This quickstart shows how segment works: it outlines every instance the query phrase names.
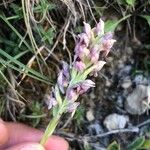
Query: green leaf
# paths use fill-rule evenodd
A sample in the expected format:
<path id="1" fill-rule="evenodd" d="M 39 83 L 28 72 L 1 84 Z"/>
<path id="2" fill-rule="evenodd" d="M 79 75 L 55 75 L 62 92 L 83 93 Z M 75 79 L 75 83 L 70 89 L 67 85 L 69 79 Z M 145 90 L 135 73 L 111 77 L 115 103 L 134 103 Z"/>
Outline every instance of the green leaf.
<path id="1" fill-rule="evenodd" d="M 137 0 L 126 0 L 126 3 L 129 5 L 134 6 L 135 5 L 135 1 Z"/>
<path id="2" fill-rule="evenodd" d="M 115 141 L 113 142 L 108 146 L 107 150 L 120 150 L 120 145 Z"/>
<path id="3" fill-rule="evenodd" d="M 148 21 L 149 27 L 150 25 L 150 15 L 141 15 L 142 18 L 146 19 L 147 23 Z"/>
<path id="4" fill-rule="evenodd" d="M 7 63 L 7 61 L 5 61 L 5 60 L 1 58 L 0 60 L 0 64 L 1 62 L 4 66 L 6 65 L 22 73 L 25 73 L 29 76 L 35 79 L 39 79 L 37 80 L 42 81 L 48 84 L 51 84 L 51 81 L 45 76 L 36 71 L 35 70 L 28 67 L 19 61 L 15 59 L 15 58 L 11 56 L 1 49 L 0 48 L 0 52 L 1 56 L 2 56 L 6 58 L 10 61 L 14 63 L 16 64 L 15 65 L 14 65 Z M 15 66 L 16 65 L 17 65 L 17 67 Z"/>
<path id="5" fill-rule="evenodd" d="M 117 0 L 117 3 L 121 5 L 126 5 L 126 0 Z"/>
<path id="6" fill-rule="evenodd" d="M 130 14 L 124 17 L 119 20 L 107 20 L 105 23 L 105 32 L 113 32 L 119 24 L 120 23 L 130 17 L 131 15 Z"/>
<path id="7" fill-rule="evenodd" d="M 14 28 L 4 15 L 0 15 L 0 17 L 11 29 L 20 39 L 26 46 L 30 51 L 33 51 L 29 44 L 25 41 L 24 37 L 15 29 L 17 28 Z"/>
<path id="8" fill-rule="evenodd" d="M 56 99 L 59 105 L 60 107 L 62 103 L 62 97 L 61 99 L 60 91 L 57 85 L 55 87 L 55 93 Z"/>
<path id="9" fill-rule="evenodd" d="M 136 141 L 134 141 L 128 146 L 128 150 L 136 150 L 140 148 L 142 148 L 140 147 L 144 144 L 145 138 L 144 137 L 140 137 L 136 139 L 134 140 Z"/>
<path id="10" fill-rule="evenodd" d="M 58 114 L 59 108 L 60 107 L 56 106 L 55 107 L 54 106 L 52 110 L 53 116 L 54 117 Z"/>
<path id="11" fill-rule="evenodd" d="M 150 149 L 150 139 L 146 139 L 148 140 L 145 140 L 141 148 L 139 149 Z"/>

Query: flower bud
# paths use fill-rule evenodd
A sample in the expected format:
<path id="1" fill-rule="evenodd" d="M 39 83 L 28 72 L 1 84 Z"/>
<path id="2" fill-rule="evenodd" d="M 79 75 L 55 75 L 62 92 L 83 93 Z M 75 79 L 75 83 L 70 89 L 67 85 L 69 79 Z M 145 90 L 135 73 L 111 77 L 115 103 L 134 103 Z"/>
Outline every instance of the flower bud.
<path id="1" fill-rule="evenodd" d="M 64 87 L 67 87 L 68 85 L 68 81 L 66 77 L 64 75 L 62 69 L 59 73 L 57 80 L 58 85 L 62 93 L 64 93 Z"/>
<path id="2" fill-rule="evenodd" d="M 82 45 L 86 45 L 87 48 L 90 42 L 90 40 L 88 36 L 86 35 L 88 34 L 82 33 L 79 35 L 80 41 L 78 42 Z"/>
<path id="3" fill-rule="evenodd" d="M 98 72 L 102 69 L 106 62 L 104 61 L 99 61 L 92 67 L 94 68 L 92 72 L 91 71 L 90 76 L 98 77 L 96 76 L 98 76 Z"/>
<path id="4" fill-rule="evenodd" d="M 68 90 L 67 88 L 66 95 L 68 101 L 72 101 L 72 102 L 76 101 L 79 95 L 77 94 L 76 90 L 73 89 L 75 88 L 69 88 Z"/>
<path id="5" fill-rule="evenodd" d="M 47 97 L 46 101 L 45 101 L 48 107 L 48 109 L 51 109 L 52 107 L 57 105 L 57 101 L 55 97 L 54 90 L 54 88 L 53 88 L 50 95 Z"/>
<path id="6" fill-rule="evenodd" d="M 78 52 L 77 50 L 78 54 L 77 52 L 78 57 L 82 60 L 89 55 L 90 52 L 89 49 L 87 49 L 85 45 L 82 45 L 78 47 Z"/>
<path id="7" fill-rule="evenodd" d="M 86 65 L 81 61 L 76 61 L 74 64 L 75 69 L 80 72 L 82 72 L 86 67 Z"/>
<path id="8" fill-rule="evenodd" d="M 104 51 L 104 56 L 107 56 L 114 43 L 116 40 L 112 39 L 113 35 L 110 33 L 106 34 L 102 39 L 102 51 Z"/>
<path id="9" fill-rule="evenodd" d="M 86 91 L 92 87 L 95 87 L 95 83 L 91 80 L 87 79 L 88 80 L 85 80 L 82 82 L 78 84 L 76 90 L 77 88 L 77 93 L 80 95 L 86 92 L 88 92 Z"/>
<path id="10" fill-rule="evenodd" d="M 87 23 L 84 22 L 84 31 L 90 38 L 91 32 L 91 26 Z"/>
<path id="11" fill-rule="evenodd" d="M 63 70 L 64 77 L 65 75 L 68 80 L 69 80 L 70 76 L 69 71 L 69 67 L 68 63 L 67 63 L 63 61 L 62 60 Z"/>
<path id="12" fill-rule="evenodd" d="M 90 51 L 90 55 L 89 56 L 90 60 L 92 63 L 96 63 L 99 59 L 100 47 L 97 43 L 95 46 L 94 44 L 94 46 Z"/>
<path id="13" fill-rule="evenodd" d="M 100 20 L 96 27 L 95 31 L 97 35 L 98 36 L 102 36 L 104 33 L 104 23 L 100 18 Z"/>
<path id="14" fill-rule="evenodd" d="M 95 65 L 95 69 L 97 72 L 101 70 L 106 63 L 105 61 L 98 61 Z"/>

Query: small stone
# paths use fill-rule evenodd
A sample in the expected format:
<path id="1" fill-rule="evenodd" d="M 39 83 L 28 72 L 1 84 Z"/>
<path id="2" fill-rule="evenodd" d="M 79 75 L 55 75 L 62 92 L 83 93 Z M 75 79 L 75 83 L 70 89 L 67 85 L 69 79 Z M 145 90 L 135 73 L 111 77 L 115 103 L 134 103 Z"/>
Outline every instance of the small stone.
<path id="1" fill-rule="evenodd" d="M 148 82 L 148 80 L 141 74 L 137 75 L 136 75 L 134 79 L 134 81 L 136 85 L 141 84 L 147 84 Z"/>
<path id="2" fill-rule="evenodd" d="M 108 57 L 107 60 L 108 63 L 112 63 L 113 61 L 113 57 Z"/>
<path id="3" fill-rule="evenodd" d="M 86 117 L 88 121 L 93 121 L 95 118 L 93 112 L 93 110 L 91 109 L 86 112 Z"/>
<path id="4" fill-rule="evenodd" d="M 106 84 L 104 84 L 108 87 L 112 86 L 111 85 L 111 82 L 108 80 L 106 80 Z"/>
<path id="5" fill-rule="evenodd" d="M 125 80 L 124 80 L 121 86 L 121 87 L 125 89 L 129 88 L 132 84 L 132 81 L 129 79 Z"/>
<path id="6" fill-rule="evenodd" d="M 105 126 L 109 131 L 117 129 L 123 129 L 126 125 L 129 120 L 129 117 L 124 115 L 120 115 L 115 113 L 113 114 L 111 114 L 106 117 L 103 123 L 104 123 Z"/>
<path id="7" fill-rule="evenodd" d="M 93 99 L 97 98 L 96 97 L 96 94 L 95 96 L 94 92 L 91 92 L 90 94 L 90 98 Z"/>
<path id="8" fill-rule="evenodd" d="M 130 47 L 129 46 L 126 50 L 126 51 L 128 55 L 132 55 L 133 53 L 133 49 Z"/>
<path id="9" fill-rule="evenodd" d="M 118 96 L 117 99 L 117 104 L 119 107 L 123 107 L 123 97 L 122 96 Z"/>
<path id="10" fill-rule="evenodd" d="M 149 98 L 150 86 L 141 85 L 137 85 L 137 86 L 134 91 L 130 94 L 128 96 L 125 102 L 125 108 L 127 112 L 133 115 L 140 115 L 146 112 L 147 109 L 148 111 L 148 106 L 150 102 Z"/>
<path id="11" fill-rule="evenodd" d="M 118 76 L 121 77 L 125 77 L 129 75 L 131 71 L 132 67 L 131 65 L 126 65 L 128 66 L 125 66 L 119 71 Z"/>
<path id="12" fill-rule="evenodd" d="M 100 123 L 96 121 L 97 122 L 95 122 L 92 124 L 88 126 L 88 130 L 90 135 L 95 135 L 96 134 L 97 135 L 104 132 L 104 131 Z"/>

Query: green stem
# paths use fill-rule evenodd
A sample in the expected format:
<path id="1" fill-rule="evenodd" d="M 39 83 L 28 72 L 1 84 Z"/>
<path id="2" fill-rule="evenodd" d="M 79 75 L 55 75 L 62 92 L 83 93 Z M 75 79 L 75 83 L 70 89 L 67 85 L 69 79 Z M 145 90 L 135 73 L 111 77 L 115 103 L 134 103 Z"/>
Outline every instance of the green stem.
<path id="1" fill-rule="evenodd" d="M 41 145 L 44 145 L 48 139 L 53 133 L 55 129 L 58 124 L 59 120 L 61 116 L 62 115 L 57 115 L 56 117 L 52 119 L 47 127 L 45 132 L 40 142 Z"/>
<path id="2" fill-rule="evenodd" d="M 50 136 L 52 135 L 56 128 L 62 115 L 65 111 L 66 107 L 65 108 L 66 104 L 66 102 L 64 99 L 63 103 L 59 109 L 57 113 L 49 123 L 42 138 L 40 142 L 41 145 L 44 145 Z"/>

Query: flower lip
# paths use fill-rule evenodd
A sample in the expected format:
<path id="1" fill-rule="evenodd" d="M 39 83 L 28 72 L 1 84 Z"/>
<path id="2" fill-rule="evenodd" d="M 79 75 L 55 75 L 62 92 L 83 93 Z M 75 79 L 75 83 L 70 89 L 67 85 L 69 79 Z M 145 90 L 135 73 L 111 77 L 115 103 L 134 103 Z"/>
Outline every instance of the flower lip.
<path id="1" fill-rule="evenodd" d="M 80 72 L 84 72 L 83 71 L 86 67 L 86 65 L 81 61 L 76 61 L 74 64 L 75 69 Z"/>
<path id="2" fill-rule="evenodd" d="M 48 109 L 51 109 L 52 107 L 57 105 L 57 101 L 55 97 L 55 91 L 53 87 L 51 93 L 47 98 L 46 101 L 45 101 L 48 107 Z"/>

